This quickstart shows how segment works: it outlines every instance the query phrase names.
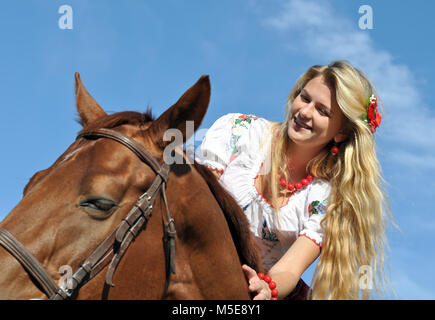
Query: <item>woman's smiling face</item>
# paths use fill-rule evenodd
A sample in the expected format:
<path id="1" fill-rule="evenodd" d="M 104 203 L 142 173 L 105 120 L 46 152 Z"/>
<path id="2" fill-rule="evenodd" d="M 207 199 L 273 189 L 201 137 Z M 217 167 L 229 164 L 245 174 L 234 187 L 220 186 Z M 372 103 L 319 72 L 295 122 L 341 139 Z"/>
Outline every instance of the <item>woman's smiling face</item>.
<path id="1" fill-rule="evenodd" d="M 288 136 L 295 144 L 321 149 L 334 139 L 337 143 L 342 141 L 347 137 L 341 131 L 344 117 L 336 101 L 335 96 L 331 89 L 324 81 L 323 77 L 319 76 L 310 80 L 295 99 L 292 104 L 290 121 L 288 129 Z"/>

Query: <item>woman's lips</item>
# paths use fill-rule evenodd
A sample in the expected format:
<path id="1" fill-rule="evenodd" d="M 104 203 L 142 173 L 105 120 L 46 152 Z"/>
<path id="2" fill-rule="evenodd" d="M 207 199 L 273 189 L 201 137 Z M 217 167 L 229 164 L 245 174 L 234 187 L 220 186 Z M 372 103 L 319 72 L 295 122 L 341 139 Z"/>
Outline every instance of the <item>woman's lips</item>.
<path id="1" fill-rule="evenodd" d="M 301 129 L 312 130 L 312 128 L 304 123 L 305 122 L 300 121 L 299 119 L 295 117 L 294 120 L 294 124 L 296 128 L 297 129 Z"/>

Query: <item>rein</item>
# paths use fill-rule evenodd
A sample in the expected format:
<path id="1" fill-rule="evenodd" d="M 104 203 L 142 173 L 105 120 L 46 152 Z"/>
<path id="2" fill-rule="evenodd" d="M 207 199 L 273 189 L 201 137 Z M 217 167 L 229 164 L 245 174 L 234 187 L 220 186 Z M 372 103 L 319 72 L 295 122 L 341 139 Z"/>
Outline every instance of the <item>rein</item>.
<path id="1" fill-rule="evenodd" d="M 57 300 L 72 299 L 77 297 L 79 289 L 109 264 L 107 272 L 103 292 L 103 298 L 107 298 L 109 289 L 114 286 L 112 278 L 122 258 L 131 244 L 145 227 L 151 217 L 155 201 L 160 191 L 165 206 L 166 216 L 162 213 L 163 238 L 165 258 L 166 276 L 164 292 L 162 298 L 165 297 L 169 286 L 171 273 L 175 274 L 175 241 L 176 233 L 174 221 L 169 211 L 166 195 L 166 186 L 169 176 L 169 166 L 165 163 L 161 165 L 154 156 L 153 156 L 138 143 L 125 135 L 114 130 L 102 128 L 97 130 L 83 132 L 78 135 L 76 140 L 81 138 L 90 139 L 106 138 L 114 140 L 122 144 L 131 150 L 139 157 L 141 161 L 150 166 L 157 175 L 148 190 L 139 197 L 137 201 L 127 215 L 118 226 L 97 248 L 72 276 L 72 286 L 67 288 L 59 287 L 40 263 L 11 233 L 0 227 L 0 243 L 24 268 L 35 280 L 47 297 L 51 300 Z"/>

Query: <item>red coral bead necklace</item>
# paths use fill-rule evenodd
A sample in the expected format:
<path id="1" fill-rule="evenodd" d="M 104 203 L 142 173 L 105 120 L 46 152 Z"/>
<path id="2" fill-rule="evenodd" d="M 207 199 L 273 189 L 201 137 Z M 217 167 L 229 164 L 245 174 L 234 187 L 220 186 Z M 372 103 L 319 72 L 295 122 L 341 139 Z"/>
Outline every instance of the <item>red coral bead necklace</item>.
<path id="1" fill-rule="evenodd" d="M 294 184 L 290 183 L 285 180 L 281 174 L 278 174 L 277 176 L 279 180 L 280 185 L 285 188 L 286 188 L 292 193 L 298 190 L 302 189 L 310 184 L 313 180 L 313 176 L 311 175 L 307 175 L 307 177 L 301 180 L 301 181 Z"/>

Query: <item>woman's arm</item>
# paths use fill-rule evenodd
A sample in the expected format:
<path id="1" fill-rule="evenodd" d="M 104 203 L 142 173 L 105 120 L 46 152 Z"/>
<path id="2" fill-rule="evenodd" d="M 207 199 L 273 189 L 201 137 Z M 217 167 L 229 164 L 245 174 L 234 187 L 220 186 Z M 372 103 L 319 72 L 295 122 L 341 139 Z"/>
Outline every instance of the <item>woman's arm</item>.
<path id="1" fill-rule="evenodd" d="M 279 294 L 277 298 L 283 298 L 290 294 L 295 287 L 305 270 L 316 260 L 320 253 L 320 247 L 311 240 L 304 236 L 300 236 L 292 245 L 280 260 L 269 270 L 269 274 L 276 283 Z"/>
<path id="2" fill-rule="evenodd" d="M 277 284 L 278 298 L 283 298 L 290 294 L 295 287 L 304 271 L 316 260 L 320 253 L 320 247 L 311 240 L 304 236 L 301 236 L 296 240 L 280 260 L 272 267 L 268 273 Z M 241 268 L 244 270 L 249 283 L 249 290 L 258 294 L 253 299 L 270 299 L 271 295 L 270 290 L 265 282 L 257 277 L 256 271 L 245 265 Z"/>

